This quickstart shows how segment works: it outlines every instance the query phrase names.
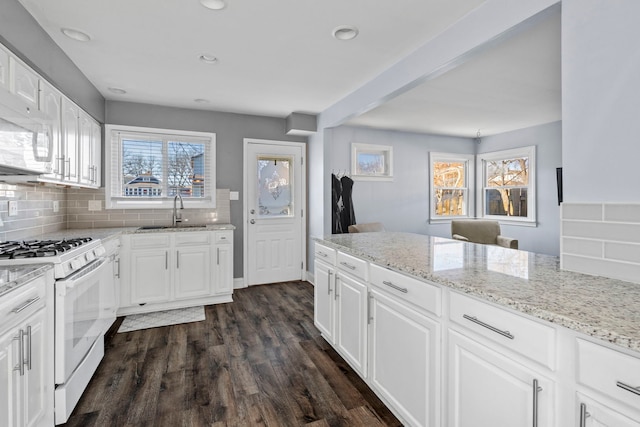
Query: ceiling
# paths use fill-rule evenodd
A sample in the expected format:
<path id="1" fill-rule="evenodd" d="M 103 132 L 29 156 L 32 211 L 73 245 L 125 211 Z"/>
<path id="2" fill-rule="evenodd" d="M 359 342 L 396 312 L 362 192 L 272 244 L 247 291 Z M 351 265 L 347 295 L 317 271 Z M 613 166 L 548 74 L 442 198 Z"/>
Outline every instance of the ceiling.
<path id="1" fill-rule="evenodd" d="M 560 8 L 549 15 L 504 40 L 499 41 L 493 46 L 472 57 L 461 65 L 423 84 L 348 122 L 352 125 L 426 133 L 467 137 L 486 136 L 561 120 L 561 65 L 560 42 Z"/>
<path id="2" fill-rule="evenodd" d="M 375 77 L 481 4 L 484 0 L 401 0 L 390 2 L 363 0 L 281 0 L 274 2 L 259 0 L 226 0 L 226 8 L 217 11 L 204 8 L 198 0 L 19 0 L 101 93 L 106 99 L 287 118 L 293 112 L 318 114 Z M 406 92 L 345 124 L 360 126 L 466 137 L 485 136 L 561 120 L 560 47 L 560 11 L 558 7 L 555 12 L 474 55 L 457 67 Z M 332 38 L 332 31 L 340 25 L 355 25 L 360 33 L 354 40 L 344 41 Z M 92 37 L 89 42 L 79 42 L 62 35 L 61 27 L 83 31 Z M 217 57 L 216 64 L 206 64 L 198 59 L 203 54 Z M 124 89 L 126 94 L 113 94 L 108 88 Z"/>

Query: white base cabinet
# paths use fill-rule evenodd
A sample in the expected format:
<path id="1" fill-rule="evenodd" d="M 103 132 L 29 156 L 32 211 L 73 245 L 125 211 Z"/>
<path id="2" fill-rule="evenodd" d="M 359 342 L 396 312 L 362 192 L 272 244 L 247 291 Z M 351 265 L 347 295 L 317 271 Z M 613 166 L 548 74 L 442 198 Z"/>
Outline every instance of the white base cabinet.
<path id="1" fill-rule="evenodd" d="M 16 295 L 5 298 L 0 306 L 1 319 L 0 341 L 0 425 L 9 427 L 38 426 L 52 426 L 54 422 L 53 392 L 54 388 L 52 348 L 53 324 L 53 308 L 51 303 L 53 292 L 53 277 L 50 273 L 46 278 L 41 277 L 15 291 Z M 46 292 L 52 292 L 49 297 Z"/>
<path id="2" fill-rule="evenodd" d="M 122 241 L 121 257 L 122 269 L 119 315 L 147 312 L 231 301 L 233 289 L 233 255 L 232 232 L 227 230 L 214 231 L 157 232 L 132 234 L 124 234 Z"/>
<path id="3" fill-rule="evenodd" d="M 315 264 L 314 308 L 314 323 L 326 340 L 333 344 L 334 340 L 334 305 L 335 277 L 335 268 L 326 263 L 316 259 Z"/>
<path id="4" fill-rule="evenodd" d="M 336 278 L 336 283 L 334 295 L 335 299 L 336 332 L 335 341 L 336 349 L 363 378 L 367 377 L 366 363 L 367 359 L 366 348 L 367 344 L 368 292 L 367 286 L 358 280 L 343 273 L 339 273 Z"/>

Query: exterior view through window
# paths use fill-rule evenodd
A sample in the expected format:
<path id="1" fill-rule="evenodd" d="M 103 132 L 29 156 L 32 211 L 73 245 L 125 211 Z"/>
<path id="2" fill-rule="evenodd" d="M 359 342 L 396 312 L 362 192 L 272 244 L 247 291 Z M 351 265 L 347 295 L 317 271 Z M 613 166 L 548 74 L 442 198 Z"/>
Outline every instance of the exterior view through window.
<path id="1" fill-rule="evenodd" d="M 205 194 L 205 144 L 196 142 L 176 141 L 168 139 L 157 139 L 131 138 L 123 137 L 121 145 L 122 151 L 122 196 L 134 198 L 146 197 L 150 198 L 173 197 L 178 194 L 185 198 L 203 198 Z"/>
<path id="2" fill-rule="evenodd" d="M 466 188 L 466 163 L 462 162 L 436 162 L 433 163 L 433 180 L 434 196 L 435 216 L 462 216 L 467 214 L 465 205 L 467 189 Z"/>
<path id="3" fill-rule="evenodd" d="M 485 187 L 484 191 L 485 203 L 485 215 L 490 215 L 514 217 L 528 217 L 528 210 L 529 206 L 528 199 L 529 173 L 530 168 L 528 155 L 519 157 L 496 160 L 485 160 Z"/>

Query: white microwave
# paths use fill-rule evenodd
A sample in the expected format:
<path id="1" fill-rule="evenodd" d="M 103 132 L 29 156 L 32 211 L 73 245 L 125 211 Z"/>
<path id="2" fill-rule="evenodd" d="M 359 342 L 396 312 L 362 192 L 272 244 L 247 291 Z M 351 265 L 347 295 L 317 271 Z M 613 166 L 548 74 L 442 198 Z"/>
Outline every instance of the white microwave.
<path id="1" fill-rule="evenodd" d="M 0 88 L 0 175 L 36 175 L 50 173 L 53 165 L 53 148 L 52 127 L 53 120 L 41 112 L 29 107 L 18 97 Z"/>

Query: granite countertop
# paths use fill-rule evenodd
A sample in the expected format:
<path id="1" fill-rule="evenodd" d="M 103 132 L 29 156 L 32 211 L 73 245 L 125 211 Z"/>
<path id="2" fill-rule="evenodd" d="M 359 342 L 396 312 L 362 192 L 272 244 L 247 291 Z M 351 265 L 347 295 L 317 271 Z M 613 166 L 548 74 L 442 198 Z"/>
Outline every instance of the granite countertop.
<path id="1" fill-rule="evenodd" d="M 27 265 L 0 266 L 0 297 L 2 297 L 14 290 L 19 288 L 33 279 L 43 274 L 48 270 L 53 268 L 52 264 L 29 264 Z"/>
<path id="2" fill-rule="evenodd" d="M 66 229 L 34 236 L 33 239 L 59 239 L 79 237 L 91 237 L 95 239 L 105 240 L 123 234 L 136 233 L 172 232 L 191 232 L 200 231 L 223 230 L 234 230 L 236 226 L 226 223 L 210 224 L 199 226 L 189 226 L 175 227 L 140 230 L 140 227 L 124 227 L 102 228 Z"/>
<path id="3" fill-rule="evenodd" d="M 504 306 L 635 351 L 640 351 L 640 284 L 561 270 L 558 257 L 492 246 L 461 242 L 449 239 L 408 233 L 384 232 L 370 233 L 341 234 L 314 239 L 318 242 L 383 266 Z"/>

